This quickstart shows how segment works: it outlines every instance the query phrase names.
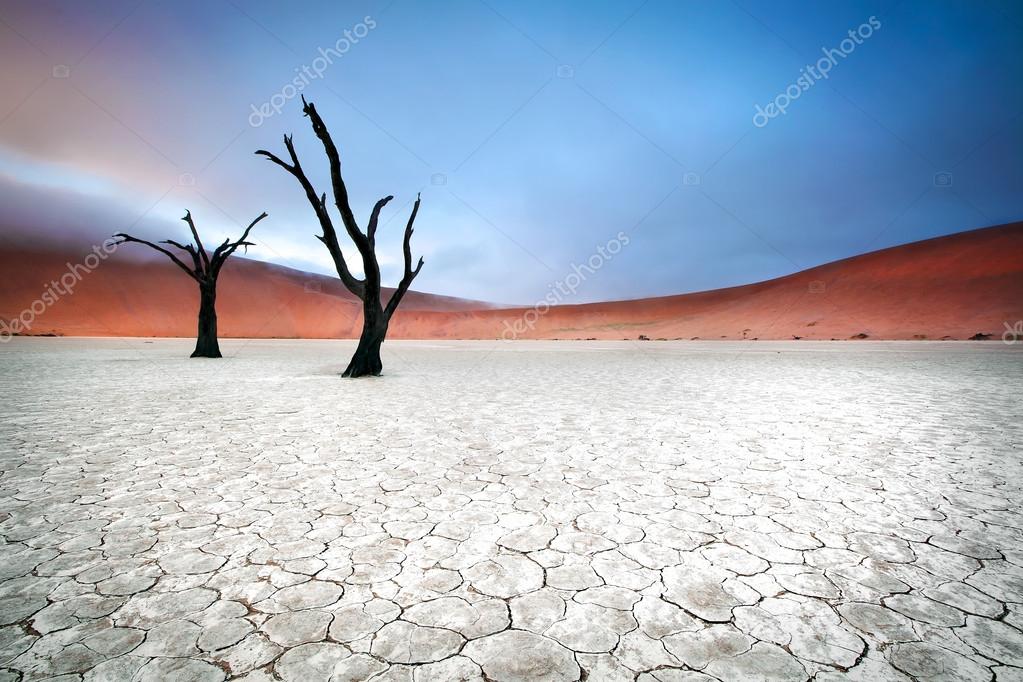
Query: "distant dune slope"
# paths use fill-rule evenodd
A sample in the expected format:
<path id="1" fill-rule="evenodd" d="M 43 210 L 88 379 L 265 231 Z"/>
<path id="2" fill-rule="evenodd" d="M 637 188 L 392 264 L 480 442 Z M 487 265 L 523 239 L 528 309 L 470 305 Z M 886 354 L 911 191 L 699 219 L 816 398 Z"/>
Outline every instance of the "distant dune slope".
<path id="1" fill-rule="evenodd" d="M 391 338 L 491 339 L 496 338 L 674 338 L 846 339 L 860 335 L 875 339 L 966 339 L 980 332 L 999 338 L 1005 326 L 1023 318 L 1023 223 L 1014 223 L 904 245 L 838 261 L 773 280 L 725 289 L 659 298 L 554 307 L 540 315 L 527 308 L 496 308 L 481 302 L 410 292 L 391 326 Z M 189 336 L 195 333 L 197 298 L 194 284 L 171 264 L 158 260 L 141 262 L 116 254 L 78 282 L 73 295 L 63 297 L 35 319 L 32 332 L 66 335 Z M 339 338 L 359 335 L 360 307 L 335 279 L 239 258 L 224 267 L 218 301 L 220 330 L 223 337 Z M 4 276 L 0 285 L 0 319 L 11 320 L 37 300 L 50 282 L 65 273 L 68 262 L 81 262 L 82 254 L 8 249 L 0 253 Z"/>

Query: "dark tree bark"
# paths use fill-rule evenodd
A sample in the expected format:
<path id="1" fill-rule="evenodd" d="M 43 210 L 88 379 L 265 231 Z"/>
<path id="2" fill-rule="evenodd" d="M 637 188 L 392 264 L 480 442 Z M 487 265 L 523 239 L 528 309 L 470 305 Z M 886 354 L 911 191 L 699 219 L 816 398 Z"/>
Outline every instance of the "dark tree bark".
<path id="1" fill-rule="evenodd" d="M 216 286 L 221 269 L 228 258 L 241 246 L 246 247 L 255 243 L 246 241 L 249 233 L 255 225 L 268 216 L 265 212 L 252 221 L 238 240 L 233 242 L 228 238 L 209 255 L 205 249 L 189 212 L 182 219 L 188 224 L 195 244 L 182 244 L 173 240 L 164 240 L 160 244 L 167 244 L 187 253 L 192 261 L 192 266 L 188 265 L 172 252 L 157 244 L 122 233 L 115 234 L 116 245 L 130 242 L 143 244 L 163 254 L 197 282 L 200 294 L 196 345 L 191 357 L 222 358 L 219 347 L 217 329 L 216 298 Z"/>
<path id="2" fill-rule="evenodd" d="M 198 316 L 197 342 L 191 357 L 201 357 L 218 358 L 223 357 L 219 348 L 217 328 L 216 297 L 215 286 L 200 284 L 200 304 Z"/>
<path id="3" fill-rule="evenodd" d="M 320 224 L 321 232 L 317 237 L 328 249 L 340 278 L 348 290 L 361 300 L 363 305 L 363 328 L 356 351 L 344 372 L 344 377 L 378 376 L 382 370 L 380 348 L 385 339 L 390 320 L 423 265 L 423 258 L 412 268 L 411 241 L 414 222 L 420 206 L 420 196 L 416 199 L 405 229 L 403 244 L 404 272 L 399 284 L 385 305 L 381 302 L 381 274 L 375 250 L 375 237 L 381 210 L 394 196 L 383 197 L 374 205 L 364 232 L 359 228 L 350 205 L 346 186 L 341 173 L 340 154 L 314 104 L 306 102 L 303 96 L 303 113 L 310 119 L 313 130 L 323 147 L 329 163 L 333 198 L 345 231 L 358 250 L 363 264 L 364 277 L 360 280 L 351 272 L 341 248 L 333 222 L 327 207 L 327 195 L 317 193 L 300 164 L 291 136 L 285 134 L 284 141 L 290 160 L 290 164 L 265 149 L 256 152 L 286 170 L 298 181 Z"/>

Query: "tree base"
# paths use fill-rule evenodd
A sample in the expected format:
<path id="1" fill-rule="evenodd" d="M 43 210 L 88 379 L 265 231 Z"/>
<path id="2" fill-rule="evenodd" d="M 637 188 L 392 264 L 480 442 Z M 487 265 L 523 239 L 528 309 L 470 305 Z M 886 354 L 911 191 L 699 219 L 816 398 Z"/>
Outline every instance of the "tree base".
<path id="1" fill-rule="evenodd" d="M 195 348 L 190 358 L 223 358 L 219 346 L 218 339 L 215 337 L 202 337 L 198 338 Z"/>
<path id="2" fill-rule="evenodd" d="M 345 378 L 357 378 L 365 376 L 379 376 L 382 371 L 382 364 L 378 355 L 375 360 L 371 358 L 362 359 L 354 357 L 341 375 Z"/>
<path id="3" fill-rule="evenodd" d="M 365 376 L 379 376 L 382 371 L 382 362 L 380 356 L 380 348 L 383 342 L 386 330 L 382 332 L 374 333 L 363 333 L 358 346 L 349 364 L 341 376 L 347 378 L 357 378 Z"/>

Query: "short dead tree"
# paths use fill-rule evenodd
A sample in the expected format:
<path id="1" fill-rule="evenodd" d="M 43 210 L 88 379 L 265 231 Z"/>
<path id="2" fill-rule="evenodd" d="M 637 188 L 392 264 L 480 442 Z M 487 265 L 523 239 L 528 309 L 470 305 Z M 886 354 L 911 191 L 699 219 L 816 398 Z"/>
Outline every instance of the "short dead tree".
<path id="1" fill-rule="evenodd" d="M 314 132 L 321 142 L 329 162 L 334 201 L 346 232 L 360 253 L 363 265 L 364 279 L 359 279 L 351 272 L 342 251 L 327 205 L 327 193 L 318 194 L 301 166 L 290 135 L 284 135 L 284 143 L 290 158 L 290 164 L 267 150 L 260 150 L 255 153 L 264 156 L 293 175 L 301 186 L 318 219 L 322 233 L 316 237 L 327 247 L 339 276 L 346 288 L 363 302 L 363 327 L 357 348 L 342 376 L 348 377 L 375 376 L 381 374 L 382 366 L 380 352 L 392 316 L 423 265 L 423 259 L 413 268 L 410 242 L 420 203 L 418 195 L 405 228 L 403 244 L 404 264 L 403 276 L 385 306 L 381 300 L 381 274 L 375 250 L 375 237 L 381 210 L 394 196 L 386 196 L 375 203 L 364 232 L 359 228 L 350 205 L 346 186 L 342 177 L 339 151 L 313 104 L 306 102 L 303 96 L 303 112 L 310 120 Z"/>
<path id="2" fill-rule="evenodd" d="M 200 298 L 198 318 L 197 342 L 191 357 L 222 358 L 218 342 L 216 304 L 216 285 L 222 267 L 229 257 L 241 246 L 247 247 L 255 244 L 246 240 L 253 227 L 268 215 L 264 212 L 251 222 L 237 241 L 227 239 L 210 254 L 205 250 L 191 216 L 187 210 L 183 220 L 188 224 L 195 243 L 185 245 L 170 239 L 160 242 L 176 248 L 188 254 L 192 262 L 190 267 L 176 255 L 160 245 L 123 233 L 115 234 L 116 244 L 137 243 L 145 245 L 165 255 L 198 283 Z"/>

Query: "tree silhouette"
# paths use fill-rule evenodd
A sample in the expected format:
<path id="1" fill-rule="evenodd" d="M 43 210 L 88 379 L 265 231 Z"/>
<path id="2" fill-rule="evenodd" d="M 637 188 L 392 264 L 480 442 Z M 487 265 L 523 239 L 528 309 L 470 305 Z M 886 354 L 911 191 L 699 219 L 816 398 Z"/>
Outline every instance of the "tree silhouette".
<path id="1" fill-rule="evenodd" d="M 200 294 L 200 304 L 198 316 L 197 342 L 191 357 L 222 358 L 217 336 L 216 293 L 217 279 L 226 260 L 241 246 L 246 247 L 255 243 L 246 241 L 249 233 L 258 222 L 267 217 L 267 213 L 263 213 L 250 223 L 240 238 L 233 242 L 228 238 L 210 254 L 205 250 L 189 211 L 182 219 L 188 224 L 195 243 L 185 245 L 173 240 L 166 240 L 159 243 L 172 246 L 185 252 L 190 256 L 193 265 L 190 267 L 171 251 L 156 244 L 124 233 L 118 233 L 113 236 L 119 240 L 116 245 L 131 242 L 145 245 L 165 255 L 198 283 Z"/>
<path id="2" fill-rule="evenodd" d="M 267 150 L 258 150 L 255 154 L 264 156 L 287 171 L 297 179 L 317 217 L 322 231 L 317 237 L 327 248 L 334 262 L 338 275 L 348 290 L 363 302 L 363 327 L 357 348 L 343 376 L 348 377 L 375 376 L 381 373 L 380 347 L 385 339 L 390 319 L 423 265 L 423 259 L 413 268 L 410 242 L 420 203 L 418 194 L 405 229 L 403 242 L 404 272 L 399 284 L 385 306 L 381 300 L 381 274 L 375 250 L 375 237 L 381 209 L 394 198 L 390 194 L 376 202 L 370 215 L 365 233 L 359 228 L 350 205 L 346 186 L 342 176 L 339 152 L 316 108 L 303 97 L 303 112 L 310 120 L 314 132 L 321 142 L 329 162 L 333 197 L 346 232 L 360 253 L 363 265 L 364 279 L 359 279 L 351 272 L 343 254 L 326 202 L 326 193 L 318 195 L 301 166 L 290 135 L 284 135 L 284 143 L 290 157 L 290 164 Z"/>

